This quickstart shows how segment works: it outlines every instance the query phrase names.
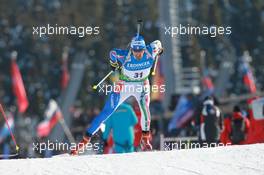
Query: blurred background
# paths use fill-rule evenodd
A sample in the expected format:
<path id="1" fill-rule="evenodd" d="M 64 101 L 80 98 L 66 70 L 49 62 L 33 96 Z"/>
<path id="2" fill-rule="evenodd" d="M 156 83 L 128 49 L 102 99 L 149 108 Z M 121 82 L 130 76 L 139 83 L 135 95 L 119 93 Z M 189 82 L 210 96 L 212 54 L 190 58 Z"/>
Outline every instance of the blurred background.
<path id="1" fill-rule="evenodd" d="M 250 120 L 248 100 L 257 96 L 261 96 L 264 89 L 264 2 L 260 0 L 164 0 L 144 0 L 140 1 L 126 0 L 107 1 L 99 0 L 8 0 L 0 0 L 0 101 L 4 108 L 10 124 L 21 150 L 20 157 L 47 157 L 58 153 L 54 152 L 42 154 L 32 150 L 32 143 L 50 140 L 68 142 L 74 140 L 80 140 L 84 131 L 91 121 L 101 110 L 106 98 L 104 94 L 93 91 L 91 87 L 98 82 L 111 70 L 108 61 L 109 51 L 113 48 L 126 48 L 129 41 L 136 31 L 136 22 L 138 18 L 143 20 L 142 34 L 148 44 L 157 39 L 161 40 L 165 50 L 158 64 L 157 73 L 151 80 L 152 84 L 166 84 L 166 93 L 153 93 L 150 108 L 152 116 L 152 123 L 153 145 L 155 149 L 162 149 L 160 145 L 164 138 L 183 138 L 189 141 L 199 140 L 200 117 L 204 98 L 209 95 L 215 98 L 215 103 L 221 110 L 223 118 L 232 118 L 233 108 L 236 105 L 240 106 L 242 115 Z M 82 38 L 72 35 L 46 35 L 41 37 L 32 34 L 34 26 L 46 26 L 46 24 L 68 26 L 100 26 L 100 35 L 87 35 Z M 195 26 L 231 26 L 232 35 L 218 35 L 213 38 L 208 35 L 178 35 L 174 37 L 165 34 L 164 26 L 179 26 L 180 24 Z M 7 155 L 15 151 L 13 142 L 10 135 L 6 130 L 5 120 L 1 115 L 0 120 L 0 149 L 3 154 Z M 136 114 L 140 117 L 137 104 L 130 100 Z M 105 82 L 110 84 L 115 76 Z M 101 140 L 99 132 L 97 140 Z M 23 86 L 25 90 L 20 91 Z"/>

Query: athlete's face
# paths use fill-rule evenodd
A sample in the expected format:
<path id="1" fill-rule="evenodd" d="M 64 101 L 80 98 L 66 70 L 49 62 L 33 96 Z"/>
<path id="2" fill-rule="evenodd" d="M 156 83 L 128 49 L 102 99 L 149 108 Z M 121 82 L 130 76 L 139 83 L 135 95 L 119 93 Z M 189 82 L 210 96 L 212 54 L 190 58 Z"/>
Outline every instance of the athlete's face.
<path id="1" fill-rule="evenodd" d="M 132 50 L 132 52 L 135 58 L 139 60 L 143 57 L 144 53 L 144 50 L 141 50 L 137 51 L 139 50 L 135 51 L 137 50 Z"/>

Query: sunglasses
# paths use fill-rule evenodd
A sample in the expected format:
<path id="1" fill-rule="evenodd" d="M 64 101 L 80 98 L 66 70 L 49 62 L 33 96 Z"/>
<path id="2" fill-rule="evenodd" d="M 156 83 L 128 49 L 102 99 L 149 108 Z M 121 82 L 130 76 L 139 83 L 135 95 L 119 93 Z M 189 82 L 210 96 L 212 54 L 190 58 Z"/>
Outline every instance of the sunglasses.
<path id="1" fill-rule="evenodd" d="M 133 52 L 137 52 L 137 53 L 145 51 L 143 50 L 145 49 L 136 50 L 132 49 Z"/>

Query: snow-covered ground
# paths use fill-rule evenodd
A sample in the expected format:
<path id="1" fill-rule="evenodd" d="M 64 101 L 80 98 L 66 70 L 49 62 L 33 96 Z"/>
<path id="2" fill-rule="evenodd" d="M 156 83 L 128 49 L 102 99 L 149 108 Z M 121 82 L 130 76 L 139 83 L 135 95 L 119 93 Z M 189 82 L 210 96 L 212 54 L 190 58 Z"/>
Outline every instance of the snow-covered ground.
<path id="1" fill-rule="evenodd" d="M 30 174 L 39 175 L 69 175 L 107 175 L 111 174 L 116 175 L 164 175 L 168 174 L 179 175 L 205 174 L 210 175 L 224 175 L 242 174 L 249 175 L 258 174 L 264 175 L 264 144 L 254 144 L 256 145 L 235 146 L 212 148 L 206 148 L 196 149 L 153 152 L 146 152 L 126 154 L 104 155 L 75 156 L 57 157 L 42 159 L 30 159 L 8 160 L 0 160 L 0 174 L 3 175 L 32 175 Z"/>

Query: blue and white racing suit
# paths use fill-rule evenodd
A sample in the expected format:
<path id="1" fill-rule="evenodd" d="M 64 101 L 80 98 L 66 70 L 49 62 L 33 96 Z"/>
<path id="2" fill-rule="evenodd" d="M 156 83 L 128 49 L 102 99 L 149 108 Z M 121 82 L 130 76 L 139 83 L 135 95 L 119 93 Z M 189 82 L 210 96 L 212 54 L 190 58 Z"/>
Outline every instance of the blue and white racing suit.
<path id="1" fill-rule="evenodd" d="M 146 46 L 143 57 L 139 61 L 135 58 L 130 50 L 113 49 L 110 53 L 110 62 L 115 63 L 118 61 L 121 65 L 121 70 L 118 82 L 114 86 L 114 90 L 110 94 L 103 109 L 99 115 L 95 117 L 90 126 L 87 130 L 87 135 L 93 135 L 97 132 L 100 127 L 101 123 L 103 123 L 118 107 L 122 103 L 131 96 L 134 96 L 138 103 L 140 108 L 141 114 L 141 125 L 142 131 L 150 131 L 150 118 L 151 118 L 149 109 L 150 97 L 150 90 L 148 76 L 150 75 L 152 66 L 154 65 L 156 57 L 159 53 L 161 48 L 161 43 L 157 40 Z"/>

